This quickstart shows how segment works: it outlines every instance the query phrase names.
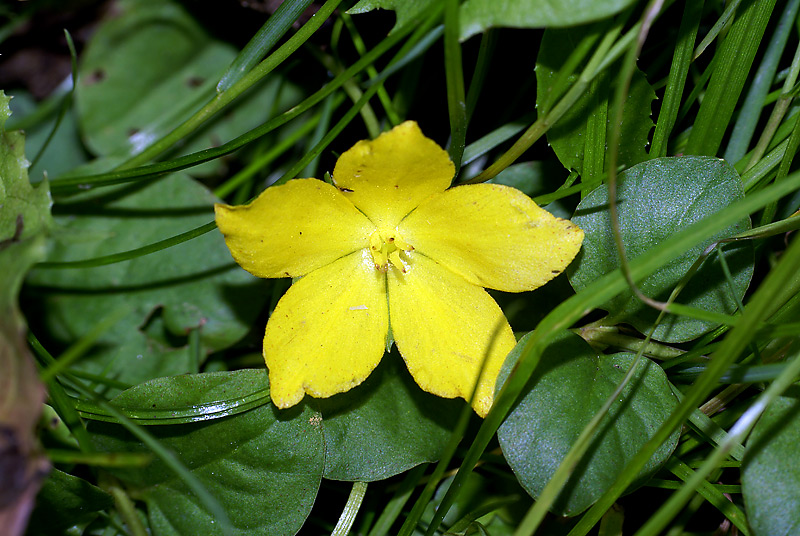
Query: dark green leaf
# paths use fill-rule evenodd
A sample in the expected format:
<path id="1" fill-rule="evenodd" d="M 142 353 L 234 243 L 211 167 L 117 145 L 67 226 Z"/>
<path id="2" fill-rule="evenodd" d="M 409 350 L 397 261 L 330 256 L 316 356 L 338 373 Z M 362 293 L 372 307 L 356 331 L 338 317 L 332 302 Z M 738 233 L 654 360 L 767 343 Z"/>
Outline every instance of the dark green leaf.
<path id="1" fill-rule="evenodd" d="M 99 488 L 82 479 L 53 468 L 48 478 L 44 483 L 37 497 L 36 506 L 32 514 L 28 530 L 29 535 L 62 534 L 71 527 L 77 527 L 81 530 L 94 519 L 99 511 L 113 507 L 113 500 L 111 496 Z"/>
<path id="2" fill-rule="evenodd" d="M 619 354 L 600 356 L 579 336 L 566 333 L 548 347 L 527 388 L 527 392 L 514 408 L 498 431 L 498 438 L 505 457 L 522 485 L 534 498 L 538 496 L 585 426 L 621 382 L 634 358 L 634 354 Z M 551 510 L 562 515 L 576 515 L 591 505 L 610 487 L 627 463 L 667 418 L 677 402 L 671 391 L 663 371 L 652 362 L 643 357 L 635 374 L 603 421 L 587 454 L 579 463 Z M 640 484 L 667 460 L 677 443 L 679 431 L 675 431 L 637 476 Z M 504 372 L 508 371 L 515 361 L 513 357 L 504 365 Z"/>
<path id="3" fill-rule="evenodd" d="M 234 534 L 294 534 L 302 525 L 314 502 L 324 468 L 324 443 L 320 415 L 304 405 L 280 411 L 270 403 L 243 413 L 202 423 L 149 427 L 148 431 L 165 446 L 171 449 L 223 506 L 235 529 Z M 140 470 L 113 469 L 109 470 L 147 503 L 151 527 L 156 535 L 221 534 L 212 516 L 196 499 L 183 482 L 158 459 L 150 465 Z M 159 380 L 156 384 L 143 384 L 125 392 L 112 403 L 130 407 L 148 407 L 155 403 L 164 407 L 185 408 L 227 396 L 225 380 L 244 374 L 250 380 L 254 379 L 252 370 L 239 373 L 214 373 Z M 146 448 L 119 425 L 107 423 L 91 423 L 89 429 L 99 450 L 107 452 L 145 452 Z"/>
<path id="4" fill-rule="evenodd" d="M 743 196 L 741 181 L 733 168 L 721 160 L 709 157 L 673 157 L 652 160 L 635 166 L 620 174 L 618 181 L 618 205 L 621 234 L 628 260 L 640 256 L 690 224 L 712 215 Z M 603 185 L 592 192 L 579 203 L 572 221 L 586 233 L 579 261 L 570 266 L 568 273 L 572 285 L 578 290 L 619 267 L 608 207 L 608 187 Z M 676 302 L 723 314 L 733 314 L 748 285 L 753 272 L 753 255 L 751 246 L 744 245 L 726 250 L 725 255 L 733 277 L 734 298 L 716 254 L 707 260 L 679 295 Z M 673 289 L 709 244 L 751 228 L 748 217 L 688 251 L 639 283 L 641 290 L 652 298 L 666 302 Z M 659 312 L 642 303 L 630 291 L 619 295 L 602 307 L 610 313 L 610 322 L 628 322 L 643 332 L 649 332 Z M 691 340 L 716 327 L 712 322 L 670 315 L 655 328 L 654 339 L 675 342 Z"/>
<path id="5" fill-rule="evenodd" d="M 375 481 L 393 476 L 419 464 L 438 460 L 449 438 L 463 404 L 461 400 L 447 400 L 424 392 L 409 375 L 399 355 L 395 351 L 384 356 L 382 362 L 363 384 L 350 391 L 325 399 L 312 399 L 311 405 L 322 412 L 326 446 L 325 478 L 352 481 Z"/>
<path id="6" fill-rule="evenodd" d="M 165 250 L 119 263 L 87 269 L 39 270 L 29 278 L 41 300 L 28 302 L 43 308 L 41 319 L 59 339 L 69 343 L 89 332 L 98 320 L 114 313 L 128 314 L 100 337 L 90 352 L 76 365 L 84 370 L 134 384 L 156 377 L 196 371 L 195 356 L 190 356 L 187 335 L 191 329 L 199 329 L 202 346 L 200 361 L 211 351 L 229 346 L 251 329 L 256 315 L 268 297 L 263 284 L 235 264 L 219 233 L 213 232 Z M 67 205 L 59 205 L 62 215 L 57 219 L 64 227 L 60 242 L 47 260 L 62 261 L 89 259 L 120 251 L 131 250 L 178 234 L 213 220 L 212 205 L 216 200 L 204 187 L 186 176 L 174 175 L 154 182 L 88 192 Z"/>
<path id="7" fill-rule="evenodd" d="M 615 74 L 619 67 L 618 63 L 599 74 L 586 93 L 575 103 L 547 133 L 547 138 L 565 168 L 574 169 L 585 175 L 600 174 L 603 170 L 603 157 L 607 149 L 605 142 L 610 125 L 608 119 L 611 115 L 608 98 L 613 94 Z M 537 82 L 537 103 L 540 113 L 544 114 L 554 105 L 553 93 L 560 94 L 565 74 L 567 81 L 575 81 L 579 72 L 561 73 L 579 42 L 590 32 L 585 28 L 545 30 L 537 62 L 536 72 Z M 656 97 L 655 93 L 642 72 L 637 69 L 634 73 L 626 100 L 620 134 L 619 163 L 629 167 L 647 159 L 646 148 L 650 131 L 654 125 L 651 119 L 651 104 Z M 592 131 L 590 124 L 594 121 L 607 126 L 596 136 L 590 135 Z M 598 164 L 585 167 L 584 159 L 591 151 L 598 160 Z M 601 30 L 602 25 L 596 25 L 591 32 Z"/>
<path id="8" fill-rule="evenodd" d="M 794 386 L 769 406 L 755 427 L 746 445 L 746 454 L 742 470 L 742 490 L 750 524 L 756 536 L 799 534 L 800 530 L 800 467 L 797 462 L 797 448 L 800 443 L 800 387 Z"/>

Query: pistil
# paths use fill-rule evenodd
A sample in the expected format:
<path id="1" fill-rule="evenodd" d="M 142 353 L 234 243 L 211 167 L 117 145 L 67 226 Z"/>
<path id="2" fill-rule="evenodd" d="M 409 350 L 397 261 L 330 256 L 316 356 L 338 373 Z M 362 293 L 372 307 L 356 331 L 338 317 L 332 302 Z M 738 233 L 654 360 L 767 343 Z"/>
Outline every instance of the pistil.
<path id="1" fill-rule="evenodd" d="M 407 273 L 410 268 L 408 262 L 401 257 L 401 252 L 409 252 L 414 250 L 413 246 L 404 241 L 394 230 L 390 231 L 382 231 L 376 230 L 370 237 L 370 250 L 375 266 L 376 270 L 386 273 L 390 264 L 403 273 Z"/>

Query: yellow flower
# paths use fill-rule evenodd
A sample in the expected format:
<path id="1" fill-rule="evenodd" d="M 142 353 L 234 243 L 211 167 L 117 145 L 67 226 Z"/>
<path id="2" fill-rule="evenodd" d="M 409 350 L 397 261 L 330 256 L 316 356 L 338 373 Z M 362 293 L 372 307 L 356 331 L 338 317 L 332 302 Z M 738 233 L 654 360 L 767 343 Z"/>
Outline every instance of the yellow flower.
<path id="1" fill-rule="evenodd" d="M 470 398 L 476 388 L 473 409 L 483 417 L 491 407 L 496 378 L 506 356 L 516 341 L 503 312 L 483 287 L 512 292 L 534 290 L 562 272 L 579 251 L 584 233 L 569 221 L 555 218 L 517 189 L 489 183 L 448 188 L 455 172 L 447 153 L 423 134 L 415 122 L 406 122 L 371 141 L 361 141 L 340 156 L 333 172 L 333 185 L 314 179 L 298 179 L 265 190 L 256 200 L 245 206 L 215 205 L 216 221 L 235 260 L 250 273 L 263 278 L 300 277 L 282 297 L 267 324 L 263 348 L 274 403 L 282 409 L 297 404 L 306 394 L 325 398 L 351 389 L 365 380 L 381 360 L 390 333 L 418 386 L 438 396 Z"/>

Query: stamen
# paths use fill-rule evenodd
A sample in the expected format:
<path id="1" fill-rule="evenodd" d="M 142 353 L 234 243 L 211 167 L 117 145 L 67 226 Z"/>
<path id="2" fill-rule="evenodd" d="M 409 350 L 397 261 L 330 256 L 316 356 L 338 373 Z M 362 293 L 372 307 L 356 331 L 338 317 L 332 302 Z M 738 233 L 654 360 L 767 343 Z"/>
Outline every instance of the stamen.
<path id="1" fill-rule="evenodd" d="M 401 252 L 409 252 L 414 250 L 413 246 L 406 242 L 393 231 L 380 231 L 376 230 L 370 236 L 370 251 L 376 270 L 386 273 L 390 264 L 403 273 L 407 273 L 410 269 L 409 264 L 401 257 Z"/>

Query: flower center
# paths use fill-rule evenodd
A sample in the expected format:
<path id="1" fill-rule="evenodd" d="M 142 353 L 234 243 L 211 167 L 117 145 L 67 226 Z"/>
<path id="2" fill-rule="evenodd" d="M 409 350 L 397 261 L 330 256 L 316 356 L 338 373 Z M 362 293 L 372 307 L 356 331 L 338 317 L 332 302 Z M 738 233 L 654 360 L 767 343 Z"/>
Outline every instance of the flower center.
<path id="1" fill-rule="evenodd" d="M 401 252 L 409 252 L 414 250 L 414 247 L 404 241 L 395 230 L 383 231 L 375 230 L 370 237 L 370 251 L 375 265 L 375 269 L 384 273 L 388 271 L 389 264 L 403 273 L 407 273 L 409 269 L 409 265 L 406 259 L 401 256 Z"/>

